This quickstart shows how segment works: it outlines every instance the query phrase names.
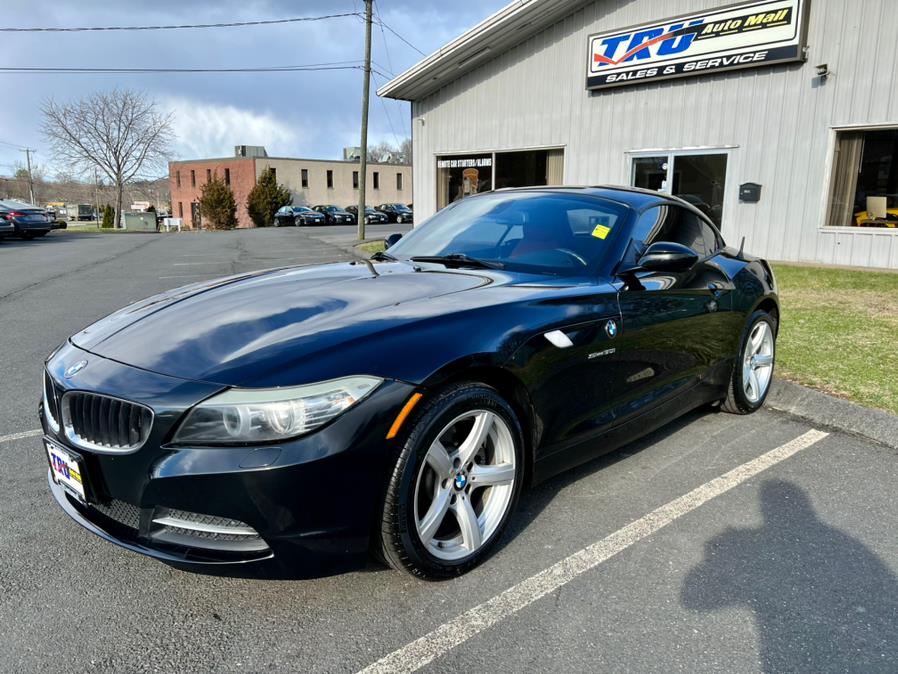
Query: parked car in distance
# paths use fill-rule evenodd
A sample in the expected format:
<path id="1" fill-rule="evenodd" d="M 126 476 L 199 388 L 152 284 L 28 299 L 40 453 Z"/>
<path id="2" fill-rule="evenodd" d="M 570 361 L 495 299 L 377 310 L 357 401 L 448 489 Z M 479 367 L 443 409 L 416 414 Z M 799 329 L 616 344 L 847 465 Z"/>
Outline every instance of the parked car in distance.
<path id="1" fill-rule="evenodd" d="M 317 211 L 325 216 L 326 224 L 330 225 L 339 224 L 356 224 L 355 216 L 351 213 L 335 205 L 318 205 L 313 207 L 313 210 Z"/>
<path id="2" fill-rule="evenodd" d="M 378 211 L 371 207 L 366 207 L 365 212 L 365 224 L 384 224 L 388 222 L 388 218 L 385 214 Z M 345 210 L 357 218 L 358 207 L 354 205 L 347 206 Z"/>
<path id="3" fill-rule="evenodd" d="M 278 227 L 287 226 L 296 226 L 321 225 L 326 224 L 326 219 L 325 215 L 305 206 L 284 206 L 275 213 L 274 226 Z"/>
<path id="4" fill-rule="evenodd" d="M 274 559 L 287 570 L 307 569 L 317 559 L 328 574 L 352 557 L 361 566 L 370 550 L 419 578 L 457 577 L 485 559 L 502 535 L 523 489 L 650 433 L 691 410 L 711 403 L 733 414 L 750 414 L 763 407 L 772 379 L 780 311 L 771 265 L 726 245 L 714 223 L 691 204 L 670 195 L 629 188 L 520 188 L 486 193 L 453 203 L 370 260 L 268 270 L 199 283 L 131 304 L 67 339 L 46 361 L 40 410 L 50 489 L 59 506 L 86 529 L 127 549 L 181 565 L 239 564 Z M 697 424 L 695 442 L 704 442 L 705 424 Z M 66 539 L 55 525 L 46 534 Z"/>
<path id="5" fill-rule="evenodd" d="M 7 225 L 12 224 L 14 229 L 6 234 L 15 235 L 26 240 L 44 236 L 53 229 L 54 221 L 43 208 L 13 200 L 1 200 L 0 205 L 0 217 Z"/>
<path id="6" fill-rule="evenodd" d="M 90 221 L 98 219 L 96 208 L 92 205 L 88 204 L 77 204 L 77 212 L 76 221 Z M 71 218 L 73 208 L 72 210 L 70 207 L 69 214 Z"/>
<path id="7" fill-rule="evenodd" d="M 404 204 L 398 203 L 388 203 L 376 207 L 377 210 L 387 215 L 389 223 L 411 223 L 414 221 L 413 216 L 413 212 L 409 207 Z"/>

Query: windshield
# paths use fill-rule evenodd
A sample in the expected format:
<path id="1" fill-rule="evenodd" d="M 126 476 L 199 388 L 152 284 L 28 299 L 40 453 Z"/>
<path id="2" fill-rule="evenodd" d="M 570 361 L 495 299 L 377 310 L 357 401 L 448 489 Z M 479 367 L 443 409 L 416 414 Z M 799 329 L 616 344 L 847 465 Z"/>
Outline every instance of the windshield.
<path id="1" fill-rule="evenodd" d="M 483 261 L 500 263 L 505 269 L 550 274 L 577 274 L 595 270 L 608 251 L 612 232 L 625 223 L 630 211 L 626 206 L 594 197 L 576 194 L 535 192 L 491 193 L 457 202 L 444 209 L 419 226 L 389 249 L 389 254 L 399 259 L 454 255 L 461 255 Z"/>

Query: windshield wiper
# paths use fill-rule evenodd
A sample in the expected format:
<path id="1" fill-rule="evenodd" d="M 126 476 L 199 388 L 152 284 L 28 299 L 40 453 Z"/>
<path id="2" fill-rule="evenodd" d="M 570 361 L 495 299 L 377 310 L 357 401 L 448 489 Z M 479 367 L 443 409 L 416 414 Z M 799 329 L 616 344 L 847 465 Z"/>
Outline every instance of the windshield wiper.
<path id="1" fill-rule="evenodd" d="M 413 262 L 427 262 L 444 264 L 448 267 L 461 267 L 465 266 L 470 267 L 492 269 L 504 269 L 505 265 L 499 262 L 477 259 L 461 253 L 452 253 L 452 254 L 433 256 L 418 256 L 410 258 Z"/>
<path id="2" fill-rule="evenodd" d="M 379 251 L 371 255 L 370 259 L 376 261 L 397 261 L 397 258 L 384 251 Z"/>

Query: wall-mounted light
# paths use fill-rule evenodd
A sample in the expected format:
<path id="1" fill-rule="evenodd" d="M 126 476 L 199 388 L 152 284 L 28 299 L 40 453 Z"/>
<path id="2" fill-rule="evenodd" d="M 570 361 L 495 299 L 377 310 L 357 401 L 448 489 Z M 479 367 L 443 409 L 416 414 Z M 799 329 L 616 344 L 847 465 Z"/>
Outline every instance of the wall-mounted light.
<path id="1" fill-rule="evenodd" d="M 423 127 L 425 124 L 425 119 L 422 115 L 422 117 L 418 117 L 417 120 Z"/>
<path id="2" fill-rule="evenodd" d="M 817 77 L 821 79 L 822 81 L 826 81 L 830 74 L 829 67 L 828 69 L 828 64 L 821 64 L 816 66 Z"/>

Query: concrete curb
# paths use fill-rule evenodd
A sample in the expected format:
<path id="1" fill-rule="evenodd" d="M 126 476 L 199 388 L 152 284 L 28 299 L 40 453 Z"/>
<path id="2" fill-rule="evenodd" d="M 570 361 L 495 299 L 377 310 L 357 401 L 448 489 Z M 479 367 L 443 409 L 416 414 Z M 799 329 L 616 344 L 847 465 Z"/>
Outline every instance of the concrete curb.
<path id="1" fill-rule="evenodd" d="M 812 422 L 817 425 L 825 426 L 872 440 L 898 451 L 898 417 L 882 411 L 870 409 L 782 379 L 774 379 L 765 405 L 771 408 Z"/>

